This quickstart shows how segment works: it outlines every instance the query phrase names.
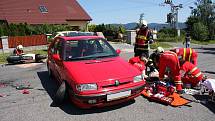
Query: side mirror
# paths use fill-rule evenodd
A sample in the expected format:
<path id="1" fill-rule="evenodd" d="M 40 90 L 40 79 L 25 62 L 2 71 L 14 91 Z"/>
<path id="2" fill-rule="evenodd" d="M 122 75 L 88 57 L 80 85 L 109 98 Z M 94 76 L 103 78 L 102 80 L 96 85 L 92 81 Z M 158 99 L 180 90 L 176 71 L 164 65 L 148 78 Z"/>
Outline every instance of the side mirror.
<path id="1" fill-rule="evenodd" d="M 116 51 L 117 54 L 120 54 L 121 52 L 120 48 L 119 50 L 118 48 Z"/>
<path id="2" fill-rule="evenodd" d="M 53 54 L 52 56 L 55 61 L 59 61 L 60 59 L 60 58 L 59 54 Z"/>

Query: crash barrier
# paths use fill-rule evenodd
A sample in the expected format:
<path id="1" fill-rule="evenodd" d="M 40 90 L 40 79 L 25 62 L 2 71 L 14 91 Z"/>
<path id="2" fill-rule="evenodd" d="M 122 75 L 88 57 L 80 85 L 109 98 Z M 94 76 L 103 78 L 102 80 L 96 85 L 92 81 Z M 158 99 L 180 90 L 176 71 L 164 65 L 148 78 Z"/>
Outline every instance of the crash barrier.
<path id="1" fill-rule="evenodd" d="M 0 39 L 0 49 L 2 49 L 3 48 L 2 43 L 1 37 Z"/>
<path id="2" fill-rule="evenodd" d="M 31 46 L 46 45 L 47 43 L 47 39 L 46 35 L 34 35 L 30 36 L 21 36 L 9 37 L 8 40 L 8 47 L 11 48 L 15 48 L 16 46 L 21 44 L 22 45 L 25 47 Z"/>

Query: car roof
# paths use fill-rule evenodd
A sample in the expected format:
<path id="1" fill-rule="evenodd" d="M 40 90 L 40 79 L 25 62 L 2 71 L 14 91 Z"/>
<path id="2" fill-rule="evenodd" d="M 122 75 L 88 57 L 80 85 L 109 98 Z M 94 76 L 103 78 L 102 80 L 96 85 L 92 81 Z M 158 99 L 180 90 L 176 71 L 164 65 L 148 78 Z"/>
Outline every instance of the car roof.
<path id="1" fill-rule="evenodd" d="M 60 36 L 55 38 L 61 38 L 65 40 L 65 41 L 76 40 L 90 39 L 98 39 L 103 37 L 97 36 L 76 36 L 72 37 L 66 36 Z"/>

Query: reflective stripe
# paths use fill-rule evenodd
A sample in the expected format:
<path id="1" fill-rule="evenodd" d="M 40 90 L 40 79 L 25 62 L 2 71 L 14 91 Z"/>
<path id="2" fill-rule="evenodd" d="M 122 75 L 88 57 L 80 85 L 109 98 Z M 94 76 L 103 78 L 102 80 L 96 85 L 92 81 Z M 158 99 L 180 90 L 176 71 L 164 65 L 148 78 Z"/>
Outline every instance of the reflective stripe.
<path id="1" fill-rule="evenodd" d="M 182 83 L 182 81 L 180 80 L 178 81 L 173 81 L 176 83 Z"/>
<path id="2" fill-rule="evenodd" d="M 182 81 L 178 80 L 180 81 L 176 81 L 173 83 L 178 84 L 183 84 Z"/>
<path id="3" fill-rule="evenodd" d="M 192 53 L 192 49 L 190 48 L 189 61 L 188 59 L 189 63 L 191 58 Z"/>
<path id="4" fill-rule="evenodd" d="M 182 82 L 178 83 L 180 82 L 174 84 L 179 84 L 177 85 L 182 84 L 184 84 Z"/>
<path id="5" fill-rule="evenodd" d="M 140 35 L 138 35 L 137 38 L 140 39 L 145 39 L 146 40 L 147 39 L 146 36 Z"/>
<path id="6" fill-rule="evenodd" d="M 199 77 L 201 74 L 201 72 L 200 72 L 193 77 L 197 77 L 195 78 Z"/>
<path id="7" fill-rule="evenodd" d="M 194 67 L 189 73 L 191 74 L 192 73 L 198 68 L 196 67 Z"/>
<path id="8" fill-rule="evenodd" d="M 184 48 L 183 56 L 183 60 L 185 60 L 186 52 L 186 48 Z"/>
<path id="9" fill-rule="evenodd" d="M 146 48 L 137 48 L 135 49 L 142 50 L 149 50 L 148 47 Z"/>

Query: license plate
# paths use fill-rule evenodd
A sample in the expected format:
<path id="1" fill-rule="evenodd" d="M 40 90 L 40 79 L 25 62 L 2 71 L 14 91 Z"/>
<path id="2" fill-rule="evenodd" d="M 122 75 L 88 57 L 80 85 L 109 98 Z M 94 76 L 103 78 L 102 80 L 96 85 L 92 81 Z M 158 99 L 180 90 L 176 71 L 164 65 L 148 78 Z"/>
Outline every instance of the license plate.
<path id="1" fill-rule="evenodd" d="M 107 101 L 110 101 L 119 99 L 127 97 L 131 95 L 131 90 L 129 90 L 127 91 L 121 92 L 112 94 L 108 94 L 107 97 Z"/>

